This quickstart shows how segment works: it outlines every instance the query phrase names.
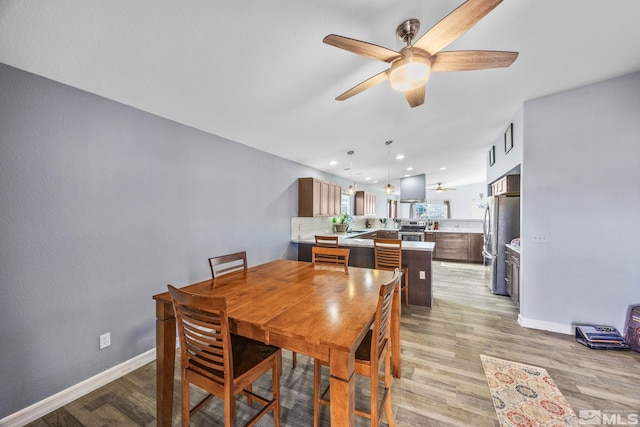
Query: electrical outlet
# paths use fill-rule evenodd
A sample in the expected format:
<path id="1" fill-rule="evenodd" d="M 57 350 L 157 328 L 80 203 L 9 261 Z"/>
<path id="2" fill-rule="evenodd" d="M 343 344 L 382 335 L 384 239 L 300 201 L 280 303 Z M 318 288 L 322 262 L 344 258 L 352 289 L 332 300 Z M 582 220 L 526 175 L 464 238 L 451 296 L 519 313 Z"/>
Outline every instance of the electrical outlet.
<path id="1" fill-rule="evenodd" d="M 300 223 L 299 225 L 299 229 L 300 231 L 304 229 L 304 224 Z"/>
<path id="2" fill-rule="evenodd" d="M 532 239 L 532 242 L 535 243 L 547 243 L 547 236 L 545 235 L 534 235 Z"/>
<path id="3" fill-rule="evenodd" d="M 107 333 L 100 335 L 100 349 L 103 349 L 110 346 L 111 345 L 110 332 L 107 332 Z"/>
<path id="4" fill-rule="evenodd" d="M 423 280 L 426 278 L 425 271 L 420 271 L 419 273 L 419 277 L 422 281 Z"/>

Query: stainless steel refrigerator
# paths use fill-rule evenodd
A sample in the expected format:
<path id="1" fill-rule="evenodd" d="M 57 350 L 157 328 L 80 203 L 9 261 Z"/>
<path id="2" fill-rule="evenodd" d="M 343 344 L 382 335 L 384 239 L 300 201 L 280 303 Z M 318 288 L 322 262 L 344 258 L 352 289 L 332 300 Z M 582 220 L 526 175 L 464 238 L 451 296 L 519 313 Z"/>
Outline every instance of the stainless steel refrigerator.
<path id="1" fill-rule="evenodd" d="M 512 239 L 520 236 L 520 196 L 490 196 L 487 200 L 487 204 L 485 210 L 483 227 L 484 237 L 484 241 L 483 256 L 485 265 L 490 267 L 490 276 L 486 282 L 493 294 L 500 295 L 507 295 L 505 277 L 506 269 L 505 260 L 506 244 L 510 243 Z"/>

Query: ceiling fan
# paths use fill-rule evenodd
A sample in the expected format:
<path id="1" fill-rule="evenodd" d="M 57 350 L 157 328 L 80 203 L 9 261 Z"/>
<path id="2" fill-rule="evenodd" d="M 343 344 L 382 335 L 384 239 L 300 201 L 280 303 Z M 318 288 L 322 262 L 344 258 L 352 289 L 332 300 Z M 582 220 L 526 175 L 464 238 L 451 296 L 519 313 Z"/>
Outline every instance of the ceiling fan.
<path id="1" fill-rule="evenodd" d="M 437 192 L 445 192 L 451 190 L 456 190 L 456 188 L 452 188 L 442 187 L 441 183 L 437 183 L 437 187 L 431 190 L 435 190 Z"/>
<path id="2" fill-rule="evenodd" d="M 411 43 L 420 28 L 420 22 L 416 19 L 410 19 L 400 24 L 396 30 L 397 37 L 407 43 L 405 47 L 397 51 L 366 42 L 333 34 L 328 35 L 323 39 L 324 43 L 364 56 L 392 64 L 390 68 L 358 84 L 337 97 L 336 100 L 343 101 L 389 79 L 392 88 L 403 92 L 408 102 L 412 108 L 423 104 L 425 97 L 425 87 L 431 72 L 477 70 L 510 66 L 518 56 L 518 52 L 469 50 L 440 52 L 444 48 L 463 34 L 478 22 L 499 4 L 503 0 L 467 0 L 435 25 L 412 44 Z"/>

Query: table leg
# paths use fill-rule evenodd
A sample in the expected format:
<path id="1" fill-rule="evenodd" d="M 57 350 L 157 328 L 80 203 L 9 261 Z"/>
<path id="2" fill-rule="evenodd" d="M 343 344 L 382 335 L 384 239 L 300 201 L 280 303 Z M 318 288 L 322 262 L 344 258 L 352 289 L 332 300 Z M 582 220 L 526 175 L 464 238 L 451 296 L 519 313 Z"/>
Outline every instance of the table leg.
<path id="1" fill-rule="evenodd" d="M 392 367 L 392 376 L 399 379 L 401 375 L 400 340 L 400 319 L 401 315 L 400 292 L 399 286 L 396 286 L 394 293 L 392 304 L 391 323 L 391 337 Z"/>
<path id="2" fill-rule="evenodd" d="M 355 420 L 355 357 L 354 353 L 331 351 L 330 358 L 330 387 L 331 399 L 330 412 L 331 426 L 348 427 L 354 426 Z"/>
<path id="3" fill-rule="evenodd" d="M 174 377 L 176 333 L 176 321 L 174 316 L 169 316 L 166 312 L 166 304 L 158 300 L 156 309 L 157 313 L 156 326 L 156 354 L 157 398 L 157 427 L 170 427 L 172 423 L 173 389 Z"/>

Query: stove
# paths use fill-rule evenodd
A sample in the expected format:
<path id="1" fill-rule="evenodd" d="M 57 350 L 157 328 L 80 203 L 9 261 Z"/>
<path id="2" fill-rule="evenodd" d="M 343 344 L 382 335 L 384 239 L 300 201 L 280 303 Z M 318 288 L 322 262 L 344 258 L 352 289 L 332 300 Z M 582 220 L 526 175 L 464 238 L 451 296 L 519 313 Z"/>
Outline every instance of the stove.
<path id="1" fill-rule="evenodd" d="M 418 220 L 402 220 L 400 223 L 400 228 L 398 232 L 399 238 L 404 241 L 424 241 L 424 233 L 426 229 L 426 221 Z"/>

